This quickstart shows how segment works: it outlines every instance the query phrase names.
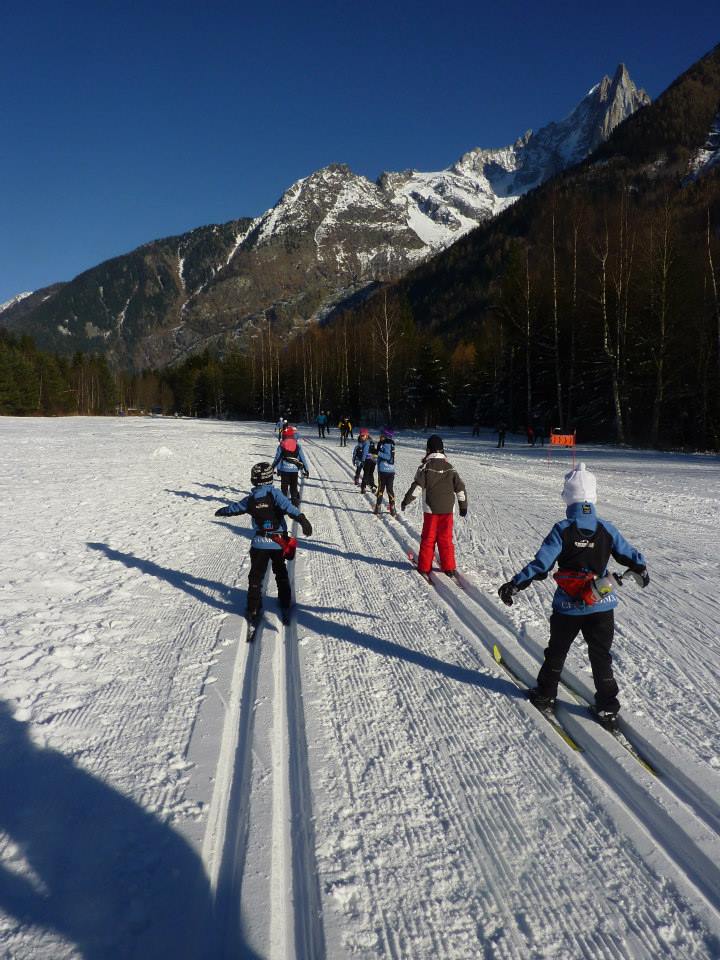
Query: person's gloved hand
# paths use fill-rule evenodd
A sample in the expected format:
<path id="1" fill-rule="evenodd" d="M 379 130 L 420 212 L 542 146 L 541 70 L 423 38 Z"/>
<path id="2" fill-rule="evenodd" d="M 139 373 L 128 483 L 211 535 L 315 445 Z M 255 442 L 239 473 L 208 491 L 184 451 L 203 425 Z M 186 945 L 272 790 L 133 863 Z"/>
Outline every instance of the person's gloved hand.
<path id="1" fill-rule="evenodd" d="M 308 479 L 310 475 L 309 472 L 310 471 L 305 470 L 303 474 L 304 478 L 304 479 Z"/>
<path id="2" fill-rule="evenodd" d="M 467 508 L 461 508 L 463 507 L 459 508 L 459 514 L 461 518 L 465 518 L 467 515 Z"/>
<path id="3" fill-rule="evenodd" d="M 401 502 L 400 507 L 401 511 L 404 511 L 409 505 L 411 501 L 411 500 L 406 497 L 405 496 Z"/>
<path id="4" fill-rule="evenodd" d="M 649 573 L 645 567 L 640 570 L 633 570 L 629 571 L 630 574 L 636 582 L 641 588 L 647 587 L 650 581 Z"/>
<path id="5" fill-rule="evenodd" d="M 226 517 L 231 515 L 228 507 L 222 507 L 215 511 L 215 516 Z"/>
<path id="6" fill-rule="evenodd" d="M 312 528 L 311 524 L 304 514 L 300 514 L 297 518 L 302 530 L 304 535 L 308 537 L 312 535 Z"/>
<path id="7" fill-rule="evenodd" d="M 519 592 L 519 588 L 511 581 L 503 584 L 498 590 L 498 594 L 503 603 L 509 606 L 513 606 L 513 596 Z"/>

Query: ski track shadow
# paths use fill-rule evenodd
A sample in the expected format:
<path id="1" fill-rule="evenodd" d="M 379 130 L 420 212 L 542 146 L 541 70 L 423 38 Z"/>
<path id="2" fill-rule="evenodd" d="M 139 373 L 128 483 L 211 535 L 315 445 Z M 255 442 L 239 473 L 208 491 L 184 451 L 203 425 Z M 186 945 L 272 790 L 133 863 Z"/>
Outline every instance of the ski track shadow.
<path id="1" fill-rule="evenodd" d="M 246 608 L 246 590 L 229 587 L 225 584 L 166 567 L 149 560 L 116 550 L 103 543 L 87 542 L 88 548 L 102 553 L 110 560 L 121 563 L 128 568 L 137 569 L 148 575 L 165 581 L 180 590 L 218 610 L 231 614 L 237 614 Z M 240 535 L 250 536 L 250 532 L 237 529 L 228 524 L 220 524 L 228 527 Z M 224 602 L 213 594 L 218 594 L 227 598 Z"/>
<path id="2" fill-rule="evenodd" d="M 522 697 L 522 692 L 508 680 L 448 662 L 394 642 L 359 631 L 352 627 L 319 617 L 311 611 L 318 610 L 327 613 L 326 608 L 310 607 L 304 604 L 297 604 L 296 611 L 298 629 L 304 628 L 341 641 L 356 644 L 380 656 L 403 660 L 430 672 L 437 673 L 455 682 L 459 682 L 482 688 L 491 693 L 517 699 Z M 354 616 L 354 611 L 342 610 L 340 612 Z"/>
<path id="3" fill-rule="evenodd" d="M 170 957 L 180 960 L 213 960 L 219 955 L 212 897 L 203 863 L 191 846 L 165 823 L 55 749 L 36 745 L 29 735 L 29 724 L 15 719 L 8 704 L 0 700 L 0 830 L 20 848 L 32 874 L 20 874 L 0 863 L 0 909 L 22 927 L 44 928 L 72 943 L 85 960 L 111 960 Z M 240 930 L 231 933 L 233 956 L 259 959 L 249 948 Z"/>

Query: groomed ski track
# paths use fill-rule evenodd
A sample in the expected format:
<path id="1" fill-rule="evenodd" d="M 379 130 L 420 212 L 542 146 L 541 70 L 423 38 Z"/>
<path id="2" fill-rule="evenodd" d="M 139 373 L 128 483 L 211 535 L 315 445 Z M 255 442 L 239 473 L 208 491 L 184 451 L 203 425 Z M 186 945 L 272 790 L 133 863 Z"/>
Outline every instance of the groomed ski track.
<path id="1" fill-rule="evenodd" d="M 350 447 L 337 449 L 337 434 L 324 441 L 304 440 L 312 477 L 304 484 L 303 509 L 314 524 L 313 538 L 301 542 L 295 565 L 296 615 L 283 629 L 269 599 L 254 645 L 245 644 L 243 621 L 230 617 L 223 630 L 240 631 L 203 854 L 215 895 L 219 956 L 307 957 L 594 958 L 715 957 L 720 947 L 719 807 L 711 776 L 638 723 L 626 721 L 623 731 L 657 770 L 651 774 L 589 717 L 577 697 L 589 699 L 592 690 L 577 672 L 560 700 L 558 719 L 584 750 L 579 755 L 562 741 L 491 658 L 495 641 L 520 679 L 530 684 L 543 648 L 527 630 L 518 630 L 467 574 L 459 588 L 437 573 L 434 587 L 421 581 L 406 558 L 408 550 L 417 550 L 417 517 L 377 520 L 351 480 Z M 396 486 L 399 500 L 412 474 Z M 470 509 L 492 511 L 476 502 Z"/>

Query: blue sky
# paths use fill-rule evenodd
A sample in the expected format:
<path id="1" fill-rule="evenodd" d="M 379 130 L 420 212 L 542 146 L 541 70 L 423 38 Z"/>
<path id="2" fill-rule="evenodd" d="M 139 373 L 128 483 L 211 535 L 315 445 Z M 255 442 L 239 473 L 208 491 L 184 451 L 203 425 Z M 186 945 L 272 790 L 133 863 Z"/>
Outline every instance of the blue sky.
<path id="1" fill-rule="evenodd" d="M 565 116 L 592 85 L 624 60 L 634 80 L 654 97 L 720 39 L 719 2 L 560 3 L 400 2 L 183 2 L 54 1 L 3 4 L 0 21 L 0 300 L 64 279 L 148 241 L 206 224 L 257 214 L 271 206 L 291 182 L 328 163 L 340 160 L 373 179 L 385 169 L 440 169 L 474 146 L 503 146 L 528 129 Z"/>

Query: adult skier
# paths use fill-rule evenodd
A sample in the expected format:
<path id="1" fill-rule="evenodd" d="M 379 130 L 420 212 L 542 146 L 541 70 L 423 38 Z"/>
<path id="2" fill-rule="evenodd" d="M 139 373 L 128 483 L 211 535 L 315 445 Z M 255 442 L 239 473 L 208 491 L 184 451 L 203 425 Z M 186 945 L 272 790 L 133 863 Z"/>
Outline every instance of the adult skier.
<path id="1" fill-rule="evenodd" d="M 305 478 L 309 477 L 309 468 L 300 443 L 297 437 L 297 429 L 291 425 L 283 430 L 281 442 L 278 446 L 272 465 L 273 470 L 278 469 L 281 482 L 281 491 L 285 496 L 289 492 L 292 503 L 297 507 L 300 503 L 300 495 L 298 485 L 299 472 L 302 468 Z"/>
<path id="2" fill-rule="evenodd" d="M 326 414 L 320 411 L 316 419 L 318 430 L 318 438 L 324 438 L 328 422 Z"/>
<path id="3" fill-rule="evenodd" d="M 451 578 L 456 575 L 456 564 L 453 540 L 453 515 L 456 497 L 461 518 L 466 516 L 468 507 L 465 485 L 455 469 L 445 457 L 443 439 L 436 433 L 427 439 L 425 455 L 411 485 L 401 501 L 401 510 L 405 510 L 415 498 L 414 493 L 416 489 L 423 491 L 423 505 L 424 509 L 423 526 L 417 564 L 418 572 L 429 579 L 436 544 L 438 549 L 442 572 Z"/>
<path id="4" fill-rule="evenodd" d="M 230 517 L 246 514 L 251 516 L 254 527 L 254 535 L 251 542 L 246 615 L 250 621 L 257 621 L 262 605 L 261 590 L 268 563 L 272 563 L 283 619 L 286 623 L 291 603 L 291 591 L 286 563 L 294 554 L 293 538 L 288 537 L 285 514 L 297 519 L 305 536 L 312 536 L 312 526 L 304 514 L 273 486 L 273 466 L 266 462 L 254 464 L 251 470 L 251 493 L 241 501 L 231 503 L 215 511 L 215 516 Z"/>
<path id="5" fill-rule="evenodd" d="M 384 494 L 387 490 L 388 500 L 388 510 L 392 516 L 396 517 L 394 489 L 395 467 L 395 454 L 394 431 L 387 427 L 383 427 L 380 433 L 377 450 L 378 486 L 376 497 L 376 503 L 373 511 L 375 515 L 379 515 Z"/>
<path id="6" fill-rule="evenodd" d="M 614 579 L 606 573 L 610 557 L 629 568 L 633 577 L 643 588 L 648 585 L 649 579 L 644 556 L 623 538 L 616 527 L 596 514 L 596 477 L 581 463 L 566 475 L 561 496 L 567 505 L 566 519 L 555 524 L 531 562 L 498 590 L 501 600 L 510 606 L 516 593 L 528 587 L 532 581 L 545 579 L 557 561 L 559 569 L 554 575 L 557 585 L 553 599 L 549 642 L 535 688 L 529 692 L 530 699 L 539 709 L 551 709 L 556 698 L 558 684 L 567 654 L 575 638 L 581 631 L 586 642 L 595 685 L 595 714 L 602 723 L 612 726 L 620 709 L 617 684 L 613 674 L 611 648 L 614 632 L 614 610 L 618 602 Z"/>
<path id="7" fill-rule="evenodd" d="M 352 428 L 350 420 L 346 417 L 337 424 L 340 431 L 340 446 L 347 446 L 347 439 L 351 432 Z"/>

